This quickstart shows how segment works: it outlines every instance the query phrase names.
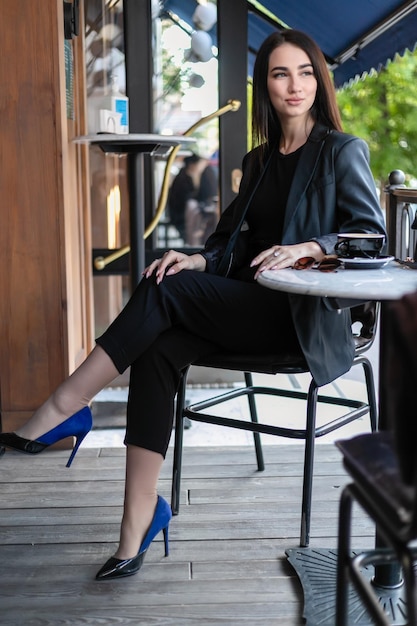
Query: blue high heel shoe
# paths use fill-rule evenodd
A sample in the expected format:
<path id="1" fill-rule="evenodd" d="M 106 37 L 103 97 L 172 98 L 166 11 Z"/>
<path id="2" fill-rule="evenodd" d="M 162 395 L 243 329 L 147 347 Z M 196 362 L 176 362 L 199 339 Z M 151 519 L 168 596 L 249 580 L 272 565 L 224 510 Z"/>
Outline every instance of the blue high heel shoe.
<path id="1" fill-rule="evenodd" d="M 144 538 L 137 555 L 132 558 L 123 560 L 112 557 L 106 562 L 96 575 L 96 580 L 110 579 L 129 576 L 138 572 L 142 565 L 147 550 L 149 546 L 158 533 L 162 530 L 164 535 L 165 557 L 169 555 L 168 529 L 172 514 L 169 504 L 159 495 L 154 515 L 148 531 Z"/>
<path id="2" fill-rule="evenodd" d="M 83 440 L 92 428 L 92 416 L 90 408 L 87 406 L 74 414 L 63 422 L 40 437 L 36 440 L 29 440 L 19 436 L 13 432 L 0 434 L 0 444 L 7 447 L 30 454 L 38 454 L 51 445 L 67 437 L 76 437 L 76 442 L 68 461 L 66 467 L 70 466 Z"/>

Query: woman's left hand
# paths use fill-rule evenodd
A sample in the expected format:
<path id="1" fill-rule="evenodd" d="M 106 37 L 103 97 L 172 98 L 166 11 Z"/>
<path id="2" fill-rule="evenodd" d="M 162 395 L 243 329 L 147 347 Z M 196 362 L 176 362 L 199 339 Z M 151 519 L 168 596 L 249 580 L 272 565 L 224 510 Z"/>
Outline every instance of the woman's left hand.
<path id="1" fill-rule="evenodd" d="M 292 267 L 298 259 L 308 256 L 313 257 L 316 261 L 320 261 L 325 256 L 320 246 L 316 242 L 311 241 L 292 245 L 275 245 L 263 251 L 254 258 L 251 263 L 251 267 L 259 266 L 255 274 L 255 280 L 264 270 L 277 269 L 282 269 Z"/>
<path id="2" fill-rule="evenodd" d="M 169 250 L 163 254 L 162 258 L 157 258 L 148 265 L 143 272 L 143 277 L 148 278 L 155 272 L 157 284 L 160 284 L 166 275 L 172 275 L 184 270 L 205 271 L 206 265 L 206 260 L 201 254 L 197 253 L 189 255 L 175 250 Z"/>

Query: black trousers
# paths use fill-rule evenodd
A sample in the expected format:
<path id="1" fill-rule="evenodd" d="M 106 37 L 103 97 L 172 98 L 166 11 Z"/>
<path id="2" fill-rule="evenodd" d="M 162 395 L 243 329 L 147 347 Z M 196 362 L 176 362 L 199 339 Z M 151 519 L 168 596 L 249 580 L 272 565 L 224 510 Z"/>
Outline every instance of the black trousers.
<path id="1" fill-rule="evenodd" d="M 300 349 L 291 317 L 287 294 L 261 287 L 256 282 L 245 282 L 196 271 L 183 271 L 176 275 L 165 277 L 161 284 L 157 285 L 154 278 L 142 279 L 125 307 L 97 342 L 108 353 L 120 374 L 131 365 L 125 443 L 134 445 L 158 452 L 165 456 L 171 435 L 174 411 L 174 401 L 182 370 L 198 358 L 220 350 L 259 354 L 265 352 L 283 352 L 289 349 Z"/>

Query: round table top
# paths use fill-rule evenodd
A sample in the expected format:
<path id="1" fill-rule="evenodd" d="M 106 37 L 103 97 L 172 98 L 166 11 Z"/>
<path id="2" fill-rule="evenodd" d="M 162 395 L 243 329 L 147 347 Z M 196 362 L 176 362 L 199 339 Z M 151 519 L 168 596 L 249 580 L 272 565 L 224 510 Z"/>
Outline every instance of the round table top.
<path id="1" fill-rule="evenodd" d="M 338 298 L 351 298 L 361 300 L 397 300 L 406 294 L 415 292 L 417 288 L 417 270 L 411 268 L 392 261 L 384 267 L 379 269 L 349 269 L 339 268 L 334 272 L 322 272 L 316 269 L 300 270 L 289 269 L 277 270 L 266 270 L 258 277 L 258 282 L 265 287 L 290 293 Z"/>
<path id="2" fill-rule="evenodd" d="M 121 153 L 146 153 L 164 156 L 172 147 L 180 145 L 193 143 L 197 140 L 193 137 L 170 135 L 162 135 L 147 133 L 113 134 L 109 133 L 98 133 L 82 136 L 74 137 L 74 143 L 90 145 L 98 145 L 104 152 Z"/>

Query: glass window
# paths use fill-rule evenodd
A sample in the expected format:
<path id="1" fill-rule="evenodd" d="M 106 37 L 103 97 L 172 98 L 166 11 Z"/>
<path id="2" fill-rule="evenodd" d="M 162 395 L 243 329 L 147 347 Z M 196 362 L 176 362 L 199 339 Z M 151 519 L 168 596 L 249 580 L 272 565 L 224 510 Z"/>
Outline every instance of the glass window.
<path id="1" fill-rule="evenodd" d="M 187 149 L 178 151 L 174 159 L 157 162 L 156 167 L 156 190 L 160 190 L 165 177 L 168 177 L 169 190 L 166 202 L 160 202 L 160 196 L 156 200 L 156 211 L 163 209 L 157 231 L 156 246 L 164 248 L 181 247 L 199 247 L 214 229 L 219 217 L 218 188 L 218 118 L 203 119 L 211 116 L 218 108 L 218 71 L 217 50 L 214 44 L 216 37 L 217 8 L 215 2 L 208 2 L 205 6 L 197 5 L 192 24 L 185 23 L 177 16 L 171 13 L 162 13 L 154 23 L 155 48 L 154 61 L 154 129 L 156 133 L 178 135 L 186 134 L 196 138 L 196 142 Z"/>
<path id="2" fill-rule="evenodd" d="M 85 48 L 88 134 L 104 131 L 111 132 L 127 132 L 128 121 L 123 106 L 126 89 L 123 20 L 123 0 L 84 0 L 85 22 Z M 92 245 L 95 259 L 99 257 L 107 258 L 110 252 L 124 246 L 129 242 L 129 199 L 127 175 L 127 156 L 106 154 L 98 146 L 91 146 L 89 150 L 90 162 L 90 193 Z M 102 275 L 98 273 L 94 276 L 95 334 L 99 335 L 103 331 L 122 308 L 124 295 L 129 291 L 128 279 L 116 274 L 110 275 L 104 270 Z"/>

